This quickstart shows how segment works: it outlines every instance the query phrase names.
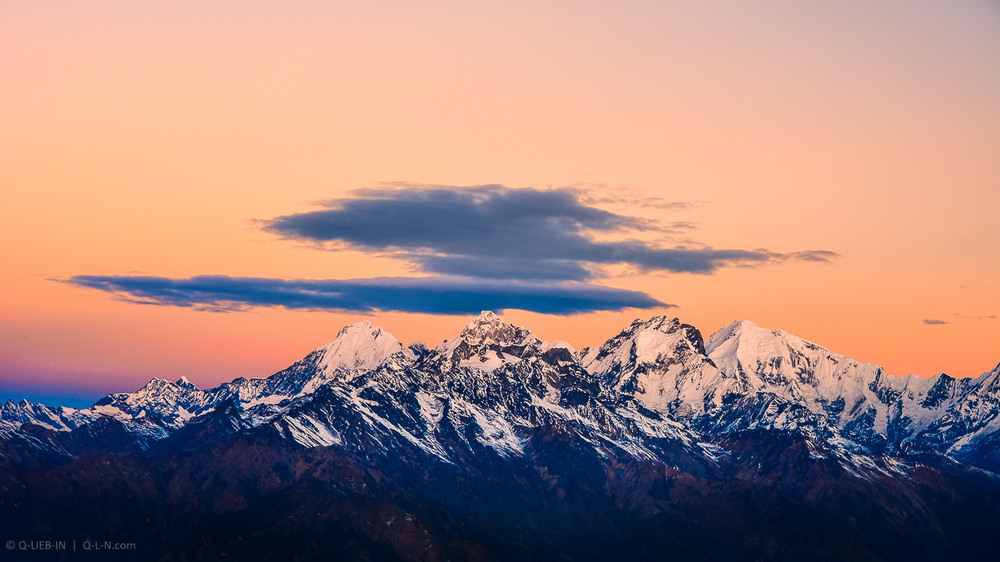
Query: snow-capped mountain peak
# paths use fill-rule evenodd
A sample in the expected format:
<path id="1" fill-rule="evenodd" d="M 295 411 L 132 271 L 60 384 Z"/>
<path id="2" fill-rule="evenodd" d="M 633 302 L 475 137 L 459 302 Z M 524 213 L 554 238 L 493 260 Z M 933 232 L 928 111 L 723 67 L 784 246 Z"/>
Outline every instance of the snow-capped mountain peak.
<path id="1" fill-rule="evenodd" d="M 190 390 L 199 390 L 197 386 L 193 384 L 190 380 L 188 380 L 186 376 L 181 376 L 174 384 L 178 386 L 186 388 Z"/>
<path id="2" fill-rule="evenodd" d="M 673 359 L 679 347 L 699 354 L 703 353 L 703 345 L 700 333 L 692 326 L 683 324 L 676 318 L 671 319 L 664 316 L 656 316 L 647 321 L 637 319 L 627 328 L 598 347 L 586 348 L 580 352 L 582 366 L 593 374 L 606 374 L 613 371 L 631 370 L 641 365 L 652 365 Z"/>
<path id="3" fill-rule="evenodd" d="M 389 420 L 372 408 L 379 400 L 416 408 L 398 435 L 414 437 L 424 422 L 437 423 L 445 411 L 489 425 L 506 452 L 521 450 L 512 424 L 567 415 L 596 416 L 594 424 L 616 412 L 635 417 L 655 412 L 652 418 L 706 432 L 729 432 L 750 429 L 809 430 L 812 436 L 879 451 L 924 446 L 963 459 L 989 464 L 1000 457 L 992 447 L 1000 433 L 1000 366 L 976 379 L 894 377 L 877 365 L 860 362 L 779 330 L 766 329 L 747 321 L 732 322 L 704 341 L 697 328 L 663 316 L 637 320 L 601 345 L 576 352 L 565 342 L 543 342 L 528 329 L 511 324 L 490 311 L 472 320 L 458 335 L 431 350 L 418 341 L 404 349 L 394 336 L 367 321 L 345 326 L 334 340 L 269 378 L 241 378 L 201 391 L 184 376 L 173 382 L 156 377 L 136 392 L 111 394 L 87 409 L 51 408 L 25 401 L 0 404 L 0 431 L 14 432 L 27 423 L 56 431 L 68 431 L 109 418 L 146 440 L 162 438 L 227 403 L 261 423 L 314 400 L 335 399 L 383 426 Z M 309 435 L 319 431 L 316 419 L 295 418 Z M 339 425 L 309 442 L 331 443 Z"/>
<path id="4" fill-rule="evenodd" d="M 329 372 L 339 369 L 351 370 L 360 369 L 374 369 L 382 365 L 395 355 L 403 350 L 402 346 L 396 338 L 381 328 L 368 321 L 363 321 L 343 327 L 333 341 L 317 350 L 323 354 L 319 364 L 325 372 Z"/>
<path id="5" fill-rule="evenodd" d="M 637 319 L 627 328 L 598 348 L 587 348 L 580 352 L 580 364 L 591 374 L 614 390 L 618 395 L 632 397 L 650 409 L 683 417 L 703 412 L 711 401 L 720 398 L 722 393 L 713 393 L 723 376 L 705 355 L 702 337 L 697 329 L 674 318 L 657 316 L 647 321 Z"/>
<path id="6" fill-rule="evenodd" d="M 177 383 L 164 379 L 154 377 L 145 385 L 131 396 L 161 396 L 166 393 L 173 393 L 187 389 L 185 384 L 180 379 Z"/>
<path id="7" fill-rule="evenodd" d="M 897 377 L 788 334 L 736 321 L 704 341 L 695 327 L 662 316 L 636 321 L 599 347 L 575 352 L 567 342 L 542 342 L 529 331 L 484 312 L 455 337 L 432 351 L 418 341 L 404 349 L 394 337 L 367 321 L 345 327 L 334 340 L 269 378 L 236 379 L 202 391 L 185 378 L 153 379 L 137 392 L 111 394 L 86 410 L 53 408 L 24 401 L 0 403 L 0 520 L 19 526 L 14 536 L 33 536 L 41 516 L 46 528 L 76 528 L 81 513 L 92 519 L 107 513 L 115 526 L 121 513 L 135 514 L 116 536 L 154 528 L 140 538 L 184 558 L 178 545 L 195 544 L 194 558 L 212 536 L 231 547 L 234 530 L 246 538 L 236 555 L 259 559 L 264 546 L 304 532 L 323 538 L 305 559 L 336 551 L 348 558 L 405 558 L 414 551 L 426 558 L 572 559 L 639 558 L 765 558 L 772 550 L 797 559 L 845 542 L 830 558 L 936 558 L 987 559 L 995 552 L 1000 478 L 1000 367 L 978 379 Z M 945 534 L 958 512 L 991 523 L 975 550 L 952 551 L 970 538 Z M 686 539 L 692 522 L 717 511 L 736 515 L 731 529 L 713 521 L 704 538 Z M 898 541 L 863 550 L 862 537 L 898 536 Z M 737 550 L 755 536 L 766 537 L 766 550 Z M 783 527 L 799 550 L 789 550 L 773 537 Z M 354 541 L 364 548 L 340 553 L 338 545 Z M 765 536 L 747 524 L 763 520 Z M 941 540 L 927 549 L 922 534 Z M 164 533 L 177 543 L 152 543 Z M 109 528 L 104 520 L 87 521 L 94 528 Z M 524 551 L 510 548 L 534 537 Z M 43 519 L 63 511 L 69 519 Z M 109 509 L 93 510 L 94 497 Z M 497 524 L 501 534 L 483 534 Z"/>
<path id="8" fill-rule="evenodd" d="M 727 378 L 735 379 L 746 395 L 773 396 L 782 403 L 799 405 L 843 431 L 846 437 L 860 443 L 877 445 L 891 435 L 897 440 L 908 441 L 929 427 L 964 396 L 967 383 L 956 383 L 955 379 L 942 375 L 929 379 L 914 376 L 898 377 L 889 375 L 878 365 L 858 361 L 782 331 L 763 328 L 751 322 L 738 321 L 724 327 L 707 339 L 706 352 Z"/>
<path id="9" fill-rule="evenodd" d="M 491 371 L 506 364 L 519 362 L 522 358 L 538 354 L 543 342 L 528 329 L 509 323 L 490 311 L 484 311 L 464 328 L 459 336 L 445 341 L 422 359 L 422 364 L 435 365 L 441 368 L 448 366 L 452 368 L 465 367 Z"/>
<path id="10" fill-rule="evenodd" d="M 801 398 L 806 387 L 814 387 L 818 395 L 811 398 L 832 398 L 833 393 L 842 397 L 847 385 L 851 387 L 868 386 L 882 369 L 876 365 L 862 363 L 780 330 L 767 329 L 748 321 L 737 321 L 724 327 L 708 338 L 705 346 L 706 352 L 715 364 L 728 376 L 749 382 L 751 388 L 762 389 L 792 398 Z"/>
<path id="11" fill-rule="evenodd" d="M 717 348 L 727 343 L 735 347 L 738 337 L 744 325 L 753 328 L 758 327 L 753 322 L 742 320 L 736 320 L 724 326 L 708 337 L 705 341 L 706 352 L 710 354 Z"/>
<path id="12" fill-rule="evenodd" d="M 484 311 L 464 328 L 459 337 L 473 346 L 494 344 L 504 346 L 515 345 L 540 344 L 541 340 L 534 336 L 531 331 L 525 328 L 511 324 L 490 311 Z"/>
<path id="13" fill-rule="evenodd" d="M 180 423 L 191 415 L 186 408 L 193 408 L 202 402 L 204 393 L 184 377 L 175 382 L 155 377 L 134 393 L 113 394 L 101 400 L 95 406 L 83 411 L 96 415 L 102 413 L 126 419 L 151 413 L 156 414 L 174 423 Z"/>
<path id="14" fill-rule="evenodd" d="M 9 399 L 4 404 L 0 405 L 0 428 L 7 427 L 13 429 L 24 423 L 31 423 L 55 430 L 71 429 L 77 425 L 73 419 L 78 411 L 74 408 L 58 407 L 50 407 L 40 404 L 36 404 L 25 399 L 15 402 Z"/>

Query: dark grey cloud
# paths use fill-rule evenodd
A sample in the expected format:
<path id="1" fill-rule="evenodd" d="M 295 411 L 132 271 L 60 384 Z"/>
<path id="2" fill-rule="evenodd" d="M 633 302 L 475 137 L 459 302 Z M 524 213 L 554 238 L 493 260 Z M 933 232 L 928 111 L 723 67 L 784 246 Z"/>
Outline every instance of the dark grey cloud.
<path id="1" fill-rule="evenodd" d="M 439 274 L 489 279 L 554 280 L 583 280 L 592 278 L 592 273 L 578 262 L 570 260 L 548 259 L 523 260 L 510 257 L 496 257 L 427 255 L 420 258 L 422 267 Z"/>
<path id="2" fill-rule="evenodd" d="M 362 312 L 391 311 L 439 314 L 474 314 L 482 310 L 518 309 L 551 314 L 569 314 L 631 308 L 671 307 L 645 293 L 602 286 L 593 281 L 607 275 L 608 268 L 624 266 L 626 271 L 711 273 L 723 265 L 752 266 L 789 260 L 826 262 L 838 256 L 826 249 L 779 253 L 763 249 L 714 249 L 689 240 L 685 245 L 648 242 L 633 237 L 669 239 L 672 234 L 695 227 L 689 222 L 666 223 L 622 215 L 593 206 L 594 201 L 576 189 L 512 189 L 497 185 L 460 187 L 433 185 L 389 184 L 385 187 L 353 191 L 351 197 L 323 202 L 317 210 L 262 221 L 263 229 L 287 238 L 400 258 L 432 276 L 426 277 L 312 280 L 203 276 L 180 279 L 134 275 L 79 275 L 60 281 L 106 292 L 126 301 L 148 305 L 190 307 L 210 311 L 235 311 L 261 307 Z M 646 199 L 641 204 L 665 210 L 683 210 L 690 204 Z"/>
<path id="3" fill-rule="evenodd" d="M 282 216 L 264 222 L 264 230 L 286 237 L 315 242 L 344 244 L 363 251 L 385 252 L 417 264 L 424 272 L 492 279 L 542 279 L 582 281 L 598 277 L 603 266 L 622 264 L 648 271 L 710 273 L 724 265 L 752 265 L 786 260 L 829 261 L 838 255 L 831 251 L 817 250 L 784 254 L 763 250 L 720 249 L 686 246 L 667 247 L 639 240 L 606 241 L 597 238 L 642 231 L 663 234 L 671 233 L 671 227 L 593 207 L 575 189 L 512 189 L 497 185 L 466 187 L 401 185 L 386 189 L 356 190 L 351 198 L 326 201 L 320 210 Z"/>
<path id="4" fill-rule="evenodd" d="M 948 324 L 948 322 L 943 320 L 937 319 L 923 319 L 922 322 L 926 325 L 944 325 Z"/>
<path id="5" fill-rule="evenodd" d="M 61 281 L 74 285 L 105 291 L 127 301 L 142 304 L 185 307 L 221 312 L 263 307 L 361 312 L 394 311 L 435 314 L 475 314 L 483 310 L 517 309 L 550 314 L 570 314 L 631 308 L 660 308 L 672 306 L 641 292 L 580 283 L 536 283 L 445 278 L 382 278 L 343 280 L 295 280 L 218 276 L 198 276 L 185 279 L 145 276 L 105 276 L 79 275 Z"/>

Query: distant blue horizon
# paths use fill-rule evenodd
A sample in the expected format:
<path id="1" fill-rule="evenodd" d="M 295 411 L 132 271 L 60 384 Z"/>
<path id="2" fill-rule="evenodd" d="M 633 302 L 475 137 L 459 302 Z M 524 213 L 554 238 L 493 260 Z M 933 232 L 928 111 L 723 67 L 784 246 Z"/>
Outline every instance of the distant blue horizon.
<path id="1" fill-rule="evenodd" d="M 54 392 L 49 389 L 8 389 L 0 388 L 0 404 L 6 403 L 8 400 L 17 403 L 24 399 L 34 403 L 52 407 L 63 406 L 77 408 L 87 408 L 109 394 L 108 392 L 88 391 L 81 389 L 77 392 L 70 391 L 62 392 Z"/>

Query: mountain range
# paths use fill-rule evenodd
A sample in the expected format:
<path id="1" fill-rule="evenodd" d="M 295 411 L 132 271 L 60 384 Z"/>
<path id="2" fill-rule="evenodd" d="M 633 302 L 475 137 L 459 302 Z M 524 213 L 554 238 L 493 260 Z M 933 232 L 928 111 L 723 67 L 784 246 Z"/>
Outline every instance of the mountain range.
<path id="1" fill-rule="evenodd" d="M 407 346 L 369 321 L 345 326 L 333 341 L 267 378 L 240 378 L 203 391 L 187 380 L 154 380 L 135 392 L 111 394 L 88 408 L 50 407 L 25 401 L 0 405 L 0 528 L 13 539 L 101 538 L 135 542 L 137 560 L 216 560 L 223 554 L 259 559 L 547 560 L 646 559 L 972 560 L 994 555 L 1000 547 L 1000 365 L 977 378 L 895 376 L 792 335 L 738 320 L 704 339 L 697 328 L 666 317 L 637 320 L 601 345 L 577 350 L 565 342 L 548 342 L 485 311 L 456 336 L 431 349 L 420 343 Z"/>

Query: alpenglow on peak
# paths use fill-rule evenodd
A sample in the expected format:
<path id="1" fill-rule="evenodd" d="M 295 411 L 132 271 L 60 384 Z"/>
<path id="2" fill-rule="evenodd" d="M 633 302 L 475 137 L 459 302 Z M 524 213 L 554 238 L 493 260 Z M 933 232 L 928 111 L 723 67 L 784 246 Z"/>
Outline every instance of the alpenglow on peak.
<path id="1" fill-rule="evenodd" d="M 333 370 L 338 368 L 349 369 L 374 369 L 385 363 L 393 355 L 402 351 L 402 346 L 398 340 L 388 332 L 368 321 L 364 321 L 344 326 L 333 341 L 321 348 L 325 353 L 320 365 L 326 370 Z"/>
<path id="2" fill-rule="evenodd" d="M 539 344 L 540 341 L 529 329 L 511 324 L 490 311 L 483 311 L 480 315 L 466 326 L 460 334 L 460 338 L 472 345 L 497 344 L 502 346 L 507 345 L 515 345 L 531 343 Z"/>

